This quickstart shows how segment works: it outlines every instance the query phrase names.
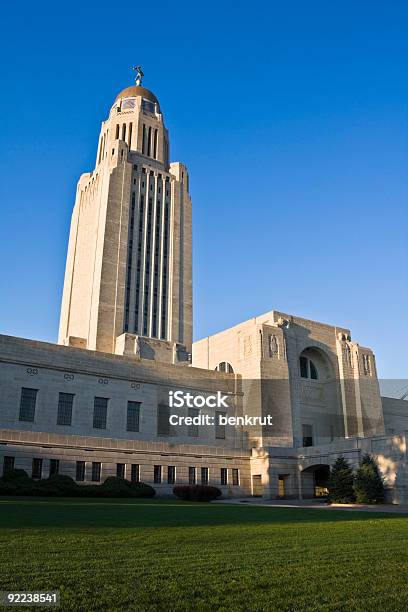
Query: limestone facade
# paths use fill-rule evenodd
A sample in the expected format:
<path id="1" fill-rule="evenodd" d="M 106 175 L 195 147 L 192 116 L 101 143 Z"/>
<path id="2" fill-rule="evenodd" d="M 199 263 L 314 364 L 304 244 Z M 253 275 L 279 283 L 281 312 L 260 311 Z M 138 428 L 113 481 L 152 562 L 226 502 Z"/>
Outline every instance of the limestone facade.
<path id="1" fill-rule="evenodd" d="M 281 312 L 272 311 L 207 338 L 193 344 L 193 362 L 195 366 L 211 370 L 220 369 L 220 364 L 228 364 L 227 368 L 243 376 L 244 412 L 260 416 L 272 414 L 273 425 L 247 431 L 254 446 L 283 446 L 296 447 L 303 446 L 304 437 L 311 438 L 313 445 L 327 444 L 338 438 L 363 437 L 384 434 L 384 425 L 382 407 L 373 351 L 351 340 L 350 330 L 308 320 Z"/>

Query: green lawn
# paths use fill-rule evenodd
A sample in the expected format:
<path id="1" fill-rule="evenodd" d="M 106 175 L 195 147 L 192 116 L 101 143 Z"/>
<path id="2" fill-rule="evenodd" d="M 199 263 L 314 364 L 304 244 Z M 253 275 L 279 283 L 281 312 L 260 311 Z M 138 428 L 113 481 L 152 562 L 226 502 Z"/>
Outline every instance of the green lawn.
<path id="1" fill-rule="evenodd" d="M 62 610 L 268 610 L 397 611 L 408 610 L 408 516 L 351 512 L 195 504 L 158 500 L 4 499 L 0 501 L 0 590 L 61 590 Z"/>

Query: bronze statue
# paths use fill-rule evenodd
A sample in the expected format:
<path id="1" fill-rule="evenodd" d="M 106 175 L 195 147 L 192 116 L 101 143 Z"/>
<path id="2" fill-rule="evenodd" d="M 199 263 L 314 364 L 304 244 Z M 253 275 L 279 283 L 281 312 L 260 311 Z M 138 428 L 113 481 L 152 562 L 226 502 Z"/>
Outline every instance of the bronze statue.
<path id="1" fill-rule="evenodd" d="M 144 76 L 141 66 L 136 66 L 131 69 L 136 72 L 135 82 L 136 86 L 140 86 L 142 84 L 142 80 Z"/>

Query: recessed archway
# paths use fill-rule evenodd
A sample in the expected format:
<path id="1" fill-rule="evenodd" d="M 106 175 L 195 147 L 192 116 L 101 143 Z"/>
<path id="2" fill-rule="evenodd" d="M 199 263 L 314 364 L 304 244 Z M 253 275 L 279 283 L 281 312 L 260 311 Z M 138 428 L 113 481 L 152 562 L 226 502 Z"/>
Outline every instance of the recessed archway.
<path id="1" fill-rule="evenodd" d="M 305 468 L 301 473 L 302 498 L 315 498 L 326 497 L 328 493 L 328 483 L 330 475 L 330 466 L 327 464 L 317 464 Z"/>

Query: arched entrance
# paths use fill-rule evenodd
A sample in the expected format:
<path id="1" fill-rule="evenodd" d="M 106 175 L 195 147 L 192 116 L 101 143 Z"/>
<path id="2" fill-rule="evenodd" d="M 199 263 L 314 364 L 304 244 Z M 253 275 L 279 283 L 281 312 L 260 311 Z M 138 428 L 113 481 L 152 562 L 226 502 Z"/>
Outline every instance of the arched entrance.
<path id="1" fill-rule="evenodd" d="M 316 464 L 308 467 L 301 472 L 301 478 L 302 498 L 307 499 L 325 497 L 328 493 L 327 487 L 330 474 L 330 466 L 326 464 Z"/>

